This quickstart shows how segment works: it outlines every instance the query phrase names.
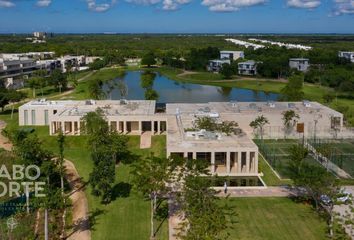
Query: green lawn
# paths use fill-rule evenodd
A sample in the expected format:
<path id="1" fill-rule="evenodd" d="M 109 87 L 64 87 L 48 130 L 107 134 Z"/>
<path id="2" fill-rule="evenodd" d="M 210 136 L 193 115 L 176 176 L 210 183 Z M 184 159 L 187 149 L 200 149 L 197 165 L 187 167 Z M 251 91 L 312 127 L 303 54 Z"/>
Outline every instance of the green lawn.
<path id="1" fill-rule="evenodd" d="M 265 175 L 262 176 L 262 180 L 264 181 L 267 186 L 272 186 L 287 185 L 285 184 L 291 185 L 292 183 L 292 181 L 287 179 L 279 179 L 269 166 L 261 155 L 259 155 L 259 160 L 258 164 L 259 168 L 259 172 L 261 172 Z"/>
<path id="2" fill-rule="evenodd" d="M 94 217 L 93 223 L 92 238 L 96 240 L 104 240 L 117 239 L 118 235 L 120 240 L 148 239 L 150 232 L 150 202 L 144 199 L 142 195 L 136 191 L 131 182 L 132 178 L 129 165 L 120 164 L 116 169 L 116 179 L 115 184 L 117 197 L 110 203 L 106 205 L 101 204 L 99 198 L 93 196 L 90 191 L 90 187 L 87 188 L 86 195 L 88 199 L 90 212 Z M 87 181 L 93 166 L 90 157 L 90 151 L 86 144 L 87 137 L 83 136 L 66 137 L 65 157 L 73 162 L 84 181 Z M 151 149 L 142 150 L 139 148 L 140 136 L 129 136 L 128 146 L 132 152 L 141 156 L 146 156 L 153 153 L 159 156 L 165 155 L 165 136 L 153 136 Z M 43 141 L 44 146 L 57 154 L 56 137 L 48 136 L 48 127 L 36 127 L 37 133 Z M 156 225 L 162 224 L 157 234 L 159 240 L 168 240 L 168 224 L 167 219 L 163 220 L 156 220 Z"/>
<path id="3" fill-rule="evenodd" d="M 101 204 L 99 199 L 91 195 L 90 186 L 86 190 L 86 194 L 88 199 L 90 212 L 93 218 L 93 226 L 92 237 L 96 240 L 104 240 L 117 239 L 118 235 L 120 240 L 148 239 L 150 232 L 150 202 L 144 199 L 142 195 L 135 190 L 131 183 L 132 178 L 129 165 L 120 164 L 116 169 L 116 178 L 115 185 L 117 190 L 116 192 L 117 198 L 107 205 Z M 90 156 L 90 151 L 86 144 L 87 136 L 67 136 L 65 140 L 65 158 L 73 162 L 84 181 L 89 180 L 89 174 L 92 170 L 93 165 Z M 166 141 L 165 136 L 153 136 L 152 141 L 152 148 L 143 150 L 139 148 L 140 140 L 140 136 L 129 136 L 128 146 L 133 153 L 143 157 L 153 153 L 158 156 L 165 156 L 165 145 Z M 49 130 L 47 125 L 38 127 L 28 126 L 35 129 L 36 133 L 42 141 L 44 147 L 54 153 L 58 153 L 57 142 L 57 137 L 48 135 Z M 168 240 L 168 224 L 167 219 L 160 218 L 155 221 L 156 226 L 161 225 L 157 234 L 159 240 Z M 7 122 L 9 128 L 18 128 L 18 114 L 15 113 L 13 119 L 10 118 L 9 111 L 0 114 L 0 119 Z M 164 203 L 161 208 L 161 212 L 166 205 Z"/>
<path id="4" fill-rule="evenodd" d="M 235 240 L 294 240 L 305 239 L 318 240 L 326 238 L 326 222 L 318 216 L 316 212 L 314 212 L 311 206 L 300 203 L 296 203 L 287 198 L 232 198 L 223 201 L 228 201 L 230 207 L 231 207 L 235 210 L 237 215 L 233 218 L 238 222 L 233 225 L 235 227 L 230 232 L 231 236 L 230 239 Z"/>

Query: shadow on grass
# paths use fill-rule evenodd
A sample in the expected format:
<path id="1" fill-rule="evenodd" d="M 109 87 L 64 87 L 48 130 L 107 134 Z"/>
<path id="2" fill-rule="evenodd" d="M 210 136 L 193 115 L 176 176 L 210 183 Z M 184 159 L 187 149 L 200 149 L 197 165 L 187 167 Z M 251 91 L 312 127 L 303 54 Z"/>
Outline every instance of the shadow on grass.
<path id="1" fill-rule="evenodd" d="M 158 203 L 155 216 L 155 219 L 160 222 L 157 227 L 155 231 L 155 234 L 157 234 L 160 230 L 163 224 L 168 218 L 168 214 L 169 210 L 168 207 L 168 203 L 164 198 L 162 201 L 161 199 Z"/>
<path id="2" fill-rule="evenodd" d="M 66 237 L 69 238 L 74 234 L 77 232 L 80 232 L 88 230 L 94 231 L 95 230 L 94 226 L 96 225 L 98 216 L 105 214 L 105 211 L 100 209 L 96 209 L 92 211 L 89 214 L 88 218 L 85 218 L 79 219 L 72 224 L 72 232 Z"/>
<path id="3" fill-rule="evenodd" d="M 132 185 L 128 183 L 124 182 L 120 182 L 114 186 L 112 190 L 112 201 L 116 200 L 118 198 L 125 198 L 129 197 L 131 189 L 132 189 Z"/>

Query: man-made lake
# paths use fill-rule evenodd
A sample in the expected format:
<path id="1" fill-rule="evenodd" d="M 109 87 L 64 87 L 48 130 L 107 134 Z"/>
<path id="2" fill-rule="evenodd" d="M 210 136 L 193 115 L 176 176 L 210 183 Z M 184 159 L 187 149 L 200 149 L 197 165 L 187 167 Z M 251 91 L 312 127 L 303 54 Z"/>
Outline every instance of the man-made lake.
<path id="1" fill-rule="evenodd" d="M 145 99 L 146 85 L 151 86 L 148 88 L 155 90 L 158 94 L 157 102 L 162 103 L 197 103 L 225 101 L 260 101 L 277 100 L 279 95 L 277 94 L 238 88 L 219 87 L 213 86 L 195 84 L 178 82 L 158 74 L 153 75 L 150 85 L 145 83 L 141 79 L 143 71 L 126 71 L 125 77 L 117 78 L 107 83 L 103 86 L 103 90 L 106 92 L 107 98 L 116 100 L 121 99 L 121 90 L 120 86 L 124 83 L 127 94 L 126 99 L 132 99 L 141 100 Z"/>

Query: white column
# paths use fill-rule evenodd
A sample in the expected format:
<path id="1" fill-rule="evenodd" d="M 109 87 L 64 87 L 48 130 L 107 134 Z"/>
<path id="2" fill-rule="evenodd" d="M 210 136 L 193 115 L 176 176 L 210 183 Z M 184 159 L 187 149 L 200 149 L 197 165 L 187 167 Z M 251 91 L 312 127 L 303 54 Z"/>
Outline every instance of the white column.
<path id="1" fill-rule="evenodd" d="M 160 135 L 161 134 L 160 127 L 160 121 L 161 120 L 157 121 L 157 134 Z"/>
<path id="2" fill-rule="evenodd" d="M 188 152 L 184 152 L 183 154 L 183 158 L 187 158 L 188 156 Z"/>
<path id="3" fill-rule="evenodd" d="M 49 128 L 50 134 L 51 135 L 53 135 L 53 124 L 54 126 L 53 122 L 50 122 Z"/>
<path id="4" fill-rule="evenodd" d="M 123 121 L 123 133 L 126 134 L 127 132 L 127 125 L 126 121 Z"/>
<path id="5" fill-rule="evenodd" d="M 65 134 L 65 123 L 63 120 L 61 123 L 61 129 L 63 134 Z"/>
<path id="6" fill-rule="evenodd" d="M 254 172 L 257 173 L 258 173 L 258 152 L 255 152 L 255 160 L 254 165 L 255 167 Z"/>
<path id="7" fill-rule="evenodd" d="M 215 152 L 211 152 L 211 173 L 214 174 L 215 172 Z"/>
<path id="8" fill-rule="evenodd" d="M 154 122 L 155 121 L 151 121 L 151 129 L 152 135 L 155 135 Z"/>
<path id="9" fill-rule="evenodd" d="M 71 133 L 73 136 L 75 132 L 75 128 L 74 130 L 75 126 L 75 122 L 73 120 L 71 123 Z"/>
<path id="10" fill-rule="evenodd" d="M 229 175 L 230 171 L 230 152 L 226 152 L 226 171 Z"/>
<path id="11" fill-rule="evenodd" d="M 143 130 L 142 132 L 142 121 L 139 121 L 138 123 L 139 127 L 138 125 L 139 129 L 138 130 L 139 134 L 142 134 Z"/>
<path id="12" fill-rule="evenodd" d="M 250 153 L 248 150 L 246 153 L 246 172 L 249 173 L 250 171 Z"/>
<path id="13" fill-rule="evenodd" d="M 81 123 L 79 119 L 78 123 L 77 127 L 78 125 L 78 135 L 81 135 Z"/>
<path id="14" fill-rule="evenodd" d="M 193 159 L 196 159 L 197 154 L 195 153 L 197 152 L 193 152 Z"/>

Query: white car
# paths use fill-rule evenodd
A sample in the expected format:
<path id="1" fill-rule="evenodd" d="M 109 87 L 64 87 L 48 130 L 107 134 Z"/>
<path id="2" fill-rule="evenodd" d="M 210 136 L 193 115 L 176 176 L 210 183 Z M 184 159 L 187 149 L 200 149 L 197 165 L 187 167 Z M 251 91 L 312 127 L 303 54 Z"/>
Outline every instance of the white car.
<path id="1" fill-rule="evenodd" d="M 351 193 L 345 191 L 341 191 L 340 193 L 340 197 L 337 198 L 337 202 L 342 203 L 347 203 L 352 200 L 352 196 Z"/>

